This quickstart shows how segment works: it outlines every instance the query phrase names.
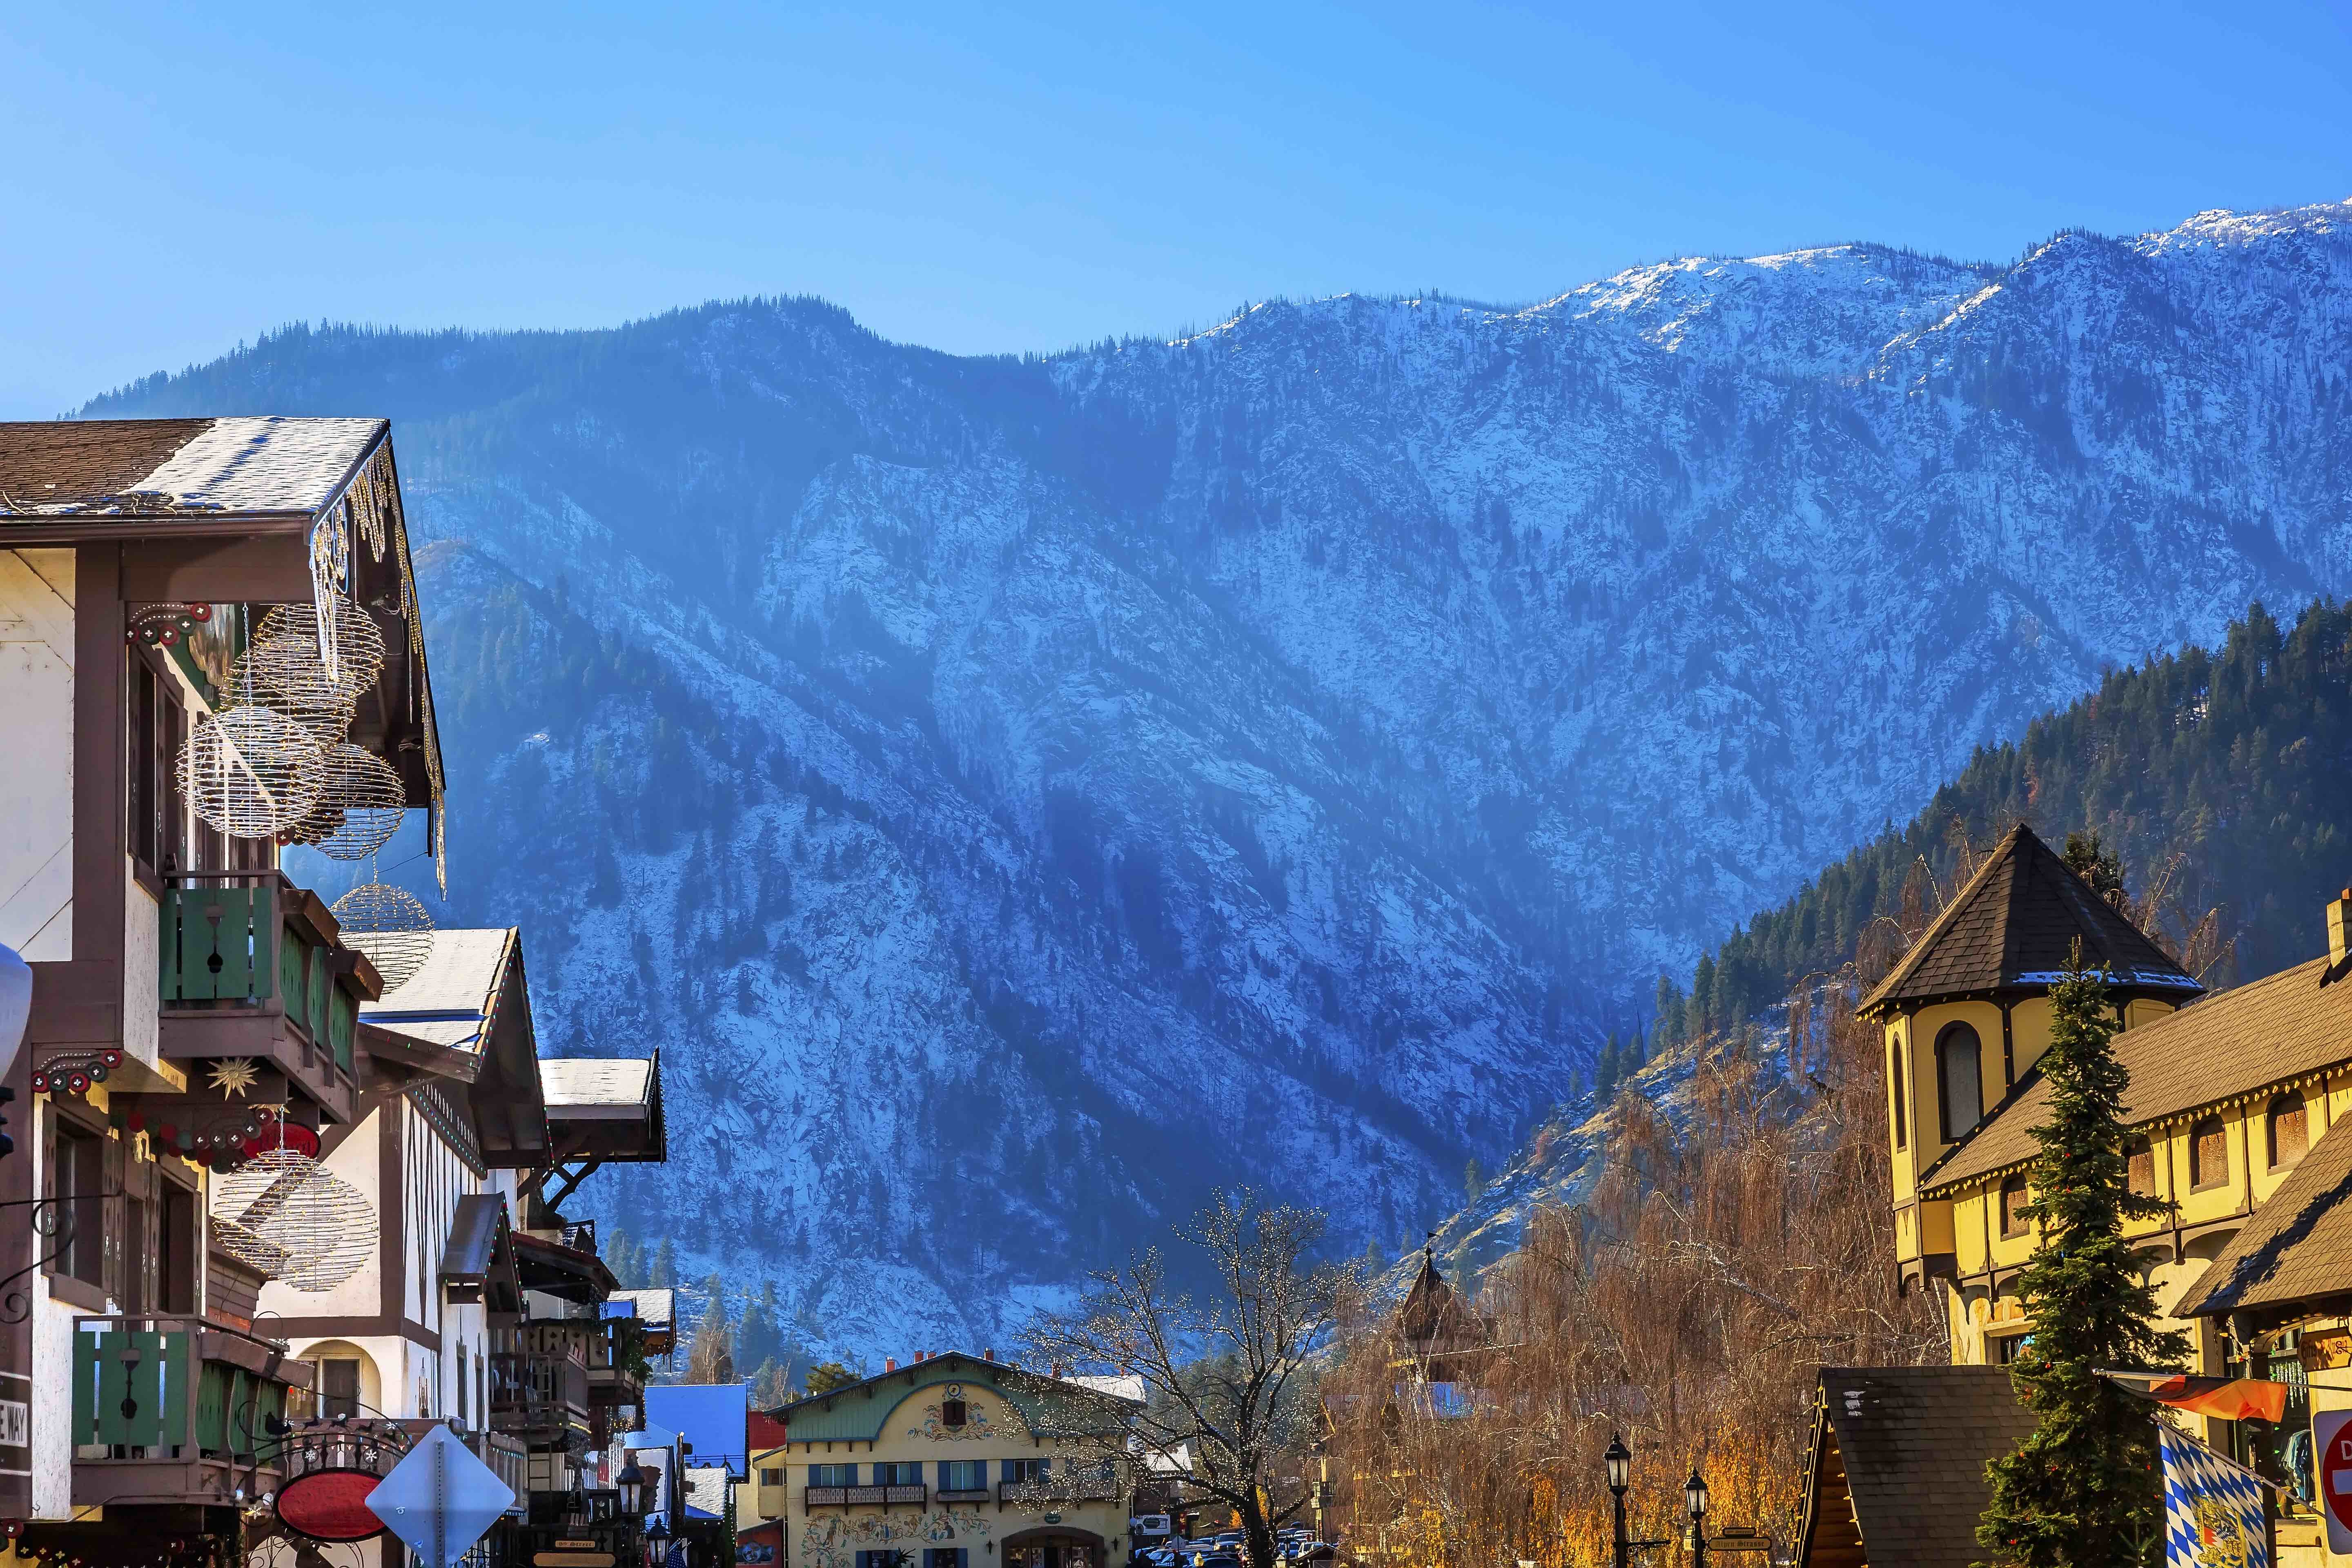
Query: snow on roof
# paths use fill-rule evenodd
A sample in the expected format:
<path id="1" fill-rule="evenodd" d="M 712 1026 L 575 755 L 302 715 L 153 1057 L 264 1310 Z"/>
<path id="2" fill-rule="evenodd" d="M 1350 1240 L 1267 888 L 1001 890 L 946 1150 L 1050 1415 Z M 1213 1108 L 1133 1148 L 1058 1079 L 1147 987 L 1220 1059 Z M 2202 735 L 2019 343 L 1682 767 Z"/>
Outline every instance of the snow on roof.
<path id="1" fill-rule="evenodd" d="M 1067 1376 L 1064 1381 L 1128 1402 L 1140 1404 L 1146 1401 L 1145 1379 L 1136 1374 L 1107 1375 L 1082 1374 Z"/>
<path id="2" fill-rule="evenodd" d="M 507 955 L 519 936 L 514 927 L 435 931 L 431 956 L 408 982 L 360 1006 L 360 1020 L 437 1046 L 479 1050 L 491 1003 L 507 968 Z"/>
<path id="3" fill-rule="evenodd" d="M 331 499 L 387 427 L 383 419 L 264 416 L 173 420 L 77 421 L 0 424 L 0 513 L 25 516 L 153 516 L 316 513 Z"/>
<path id="4" fill-rule="evenodd" d="M 627 1301 L 634 1309 L 634 1315 L 641 1321 L 652 1326 L 667 1327 L 675 1321 L 676 1290 L 670 1287 L 612 1291 L 607 1303 Z"/>
<path id="5" fill-rule="evenodd" d="M 642 1111 L 649 1100 L 652 1063 L 649 1058 L 541 1058 L 540 1068 L 544 1100 L 551 1113 L 568 1111 L 577 1114 L 580 1109 L 615 1107 Z"/>

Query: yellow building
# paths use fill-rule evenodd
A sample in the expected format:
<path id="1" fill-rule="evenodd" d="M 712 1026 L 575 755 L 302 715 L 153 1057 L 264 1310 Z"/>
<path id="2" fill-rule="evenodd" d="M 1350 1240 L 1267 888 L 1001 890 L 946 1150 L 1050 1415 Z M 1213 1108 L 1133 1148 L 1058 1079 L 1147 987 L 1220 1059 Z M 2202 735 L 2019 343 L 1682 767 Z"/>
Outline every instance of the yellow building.
<path id="1" fill-rule="evenodd" d="M 2015 1287 L 2037 1244 L 2037 1227 L 2022 1215 L 2049 1089 L 2032 1065 L 2048 1041 L 2047 987 L 2076 934 L 2089 959 L 2108 964 L 2126 1026 L 2114 1048 L 2130 1080 L 2124 1095 L 2131 1186 L 2167 1205 L 2160 1215 L 2126 1223 L 2169 1327 L 2190 1334 L 2197 1373 L 2277 1378 L 2293 1390 L 2276 1441 L 2309 1426 L 2312 1384 L 2343 1384 L 2320 1403 L 2352 1401 L 2352 1247 L 2317 1245 L 2314 1234 L 2347 1190 L 2305 1155 L 2352 1111 L 2352 891 L 2325 908 L 2326 955 L 2209 998 L 2021 826 L 1864 1005 L 1883 1022 L 1888 1065 L 1899 1265 L 1906 1286 L 1942 1291 L 1955 1363 L 2006 1363 L 2032 1330 Z M 1991 1106 L 1976 1114 L 1969 1050 Z M 2246 1451 L 2242 1436 L 2213 1422 L 2208 1436 Z M 2352 1167 L 2352 1146 L 2328 1152 Z"/>
<path id="2" fill-rule="evenodd" d="M 1886 978 L 1862 1001 L 1863 1014 L 1882 1023 L 1887 1072 L 1897 1265 L 1903 1286 L 1941 1291 L 1956 1363 L 2007 1362 L 2027 1325 L 2017 1308 L 2013 1279 L 2032 1254 L 2034 1236 L 2018 1216 L 2046 1090 L 2034 1067 L 2050 1038 L 2049 994 L 2078 940 L 2086 964 L 2105 966 L 2124 1027 L 2117 1054 L 2141 1069 L 2128 1098 L 2134 1118 L 2169 1130 L 2185 1095 L 2198 1095 L 2208 1081 L 2146 1033 L 2203 990 L 2022 825 L 2015 827 Z M 2200 1156 L 2199 1184 L 2179 1224 L 2144 1221 L 2142 1227 L 2165 1253 L 2158 1281 L 2168 1305 L 2222 1242 L 2198 1227 L 2223 1212 L 2209 1145 Z M 2135 1173 L 2151 1169 L 2151 1156 L 2135 1156 Z M 2160 1079 L 2167 1088 L 2158 1100 L 2146 1093 Z M 2187 1183 L 2158 1188 L 2189 1197 Z"/>
<path id="3" fill-rule="evenodd" d="M 757 1531 L 765 1521 L 781 1525 L 782 1561 L 793 1568 L 894 1568 L 893 1552 L 904 1552 L 907 1568 L 1123 1568 L 1130 1554 L 1129 1478 L 1103 1461 L 1102 1435 L 1125 1431 L 1130 1392 L 1111 1380 L 1052 1379 L 961 1353 L 945 1352 L 783 1406 L 771 1415 L 784 1427 L 784 1442 L 751 1458 L 751 1480 L 739 1499 L 739 1533 Z"/>

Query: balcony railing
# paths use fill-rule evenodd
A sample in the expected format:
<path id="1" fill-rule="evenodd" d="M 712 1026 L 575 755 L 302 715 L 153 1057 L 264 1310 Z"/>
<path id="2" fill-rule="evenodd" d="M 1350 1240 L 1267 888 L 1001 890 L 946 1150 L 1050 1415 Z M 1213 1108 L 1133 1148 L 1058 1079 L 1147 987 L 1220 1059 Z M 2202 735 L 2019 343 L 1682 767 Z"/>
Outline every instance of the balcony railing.
<path id="1" fill-rule="evenodd" d="M 286 1360 L 286 1345 L 188 1316 L 77 1317 L 73 1342 L 71 1428 L 74 1447 L 73 1500 L 76 1504 L 226 1501 L 240 1469 L 274 1477 L 276 1445 L 267 1428 L 285 1415 L 289 1389 L 309 1385 L 309 1368 Z"/>
<path id="2" fill-rule="evenodd" d="M 349 1075 L 357 1018 L 358 998 L 335 981 L 357 955 L 339 944 L 320 940 L 323 933 L 309 917 L 319 900 L 276 871 L 175 874 L 168 878 L 161 912 L 161 1004 L 166 1009 L 257 1006 L 276 999 L 288 1018 Z"/>
<path id="3" fill-rule="evenodd" d="M 588 1373 L 582 1362 L 566 1353 L 508 1352 L 489 1355 L 489 1426 L 492 1431 L 520 1435 L 546 1433 L 569 1427 L 585 1432 L 589 1425 Z"/>

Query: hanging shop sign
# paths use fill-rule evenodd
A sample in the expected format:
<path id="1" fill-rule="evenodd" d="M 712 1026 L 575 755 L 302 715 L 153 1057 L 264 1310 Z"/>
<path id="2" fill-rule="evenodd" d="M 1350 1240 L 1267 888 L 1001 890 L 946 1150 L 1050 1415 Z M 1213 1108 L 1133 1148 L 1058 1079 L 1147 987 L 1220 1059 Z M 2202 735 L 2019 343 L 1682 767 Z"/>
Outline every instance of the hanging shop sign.
<path id="1" fill-rule="evenodd" d="M 384 1479 L 376 1471 L 355 1468 L 321 1468 L 306 1472 L 283 1485 L 276 1497 L 275 1510 L 280 1524 L 294 1533 L 322 1542 L 352 1542 L 373 1539 L 385 1531 L 385 1522 L 368 1507 L 367 1497 Z"/>

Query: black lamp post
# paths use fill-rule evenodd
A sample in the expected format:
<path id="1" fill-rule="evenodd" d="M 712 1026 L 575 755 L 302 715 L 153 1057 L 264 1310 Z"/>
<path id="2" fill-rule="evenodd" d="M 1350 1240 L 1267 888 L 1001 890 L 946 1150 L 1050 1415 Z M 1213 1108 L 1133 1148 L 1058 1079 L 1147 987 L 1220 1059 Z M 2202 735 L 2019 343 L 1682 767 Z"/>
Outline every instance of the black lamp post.
<path id="1" fill-rule="evenodd" d="M 1624 1497 L 1630 1484 L 1631 1453 L 1622 1443 L 1621 1435 L 1612 1435 L 1612 1442 L 1603 1456 L 1608 1486 L 1612 1495 L 1613 1513 L 1613 1549 L 1615 1568 L 1627 1568 L 1629 1552 Z"/>
<path id="2" fill-rule="evenodd" d="M 665 1520 L 657 1518 L 647 1527 L 645 1537 L 648 1568 L 666 1568 L 670 1534 Z"/>
<path id="3" fill-rule="evenodd" d="M 1685 1484 L 1685 1497 L 1691 1522 L 1693 1559 L 1691 1568 L 1706 1568 L 1706 1539 L 1704 1520 L 1709 1504 L 1709 1493 L 1705 1482 L 1696 1468 Z"/>
<path id="4" fill-rule="evenodd" d="M 1625 1494 L 1629 1489 L 1632 1454 L 1617 1434 L 1603 1456 L 1608 1484 L 1612 1495 L 1614 1526 L 1612 1533 L 1615 1568 L 1628 1568 L 1630 1552 L 1664 1546 L 1670 1543 L 1658 1540 L 1628 1540 L 1626 1528 Z"/>

